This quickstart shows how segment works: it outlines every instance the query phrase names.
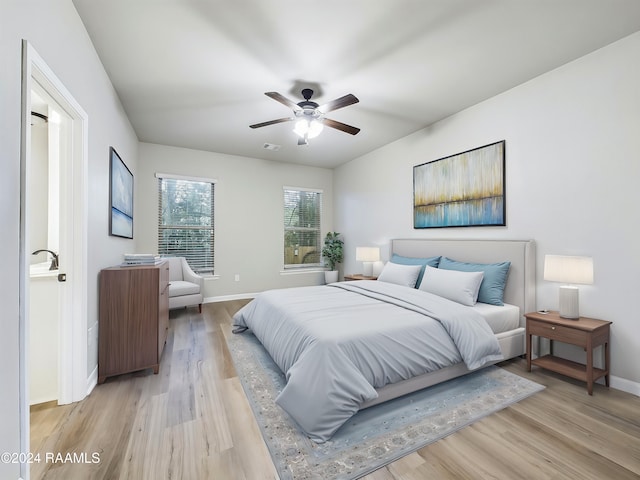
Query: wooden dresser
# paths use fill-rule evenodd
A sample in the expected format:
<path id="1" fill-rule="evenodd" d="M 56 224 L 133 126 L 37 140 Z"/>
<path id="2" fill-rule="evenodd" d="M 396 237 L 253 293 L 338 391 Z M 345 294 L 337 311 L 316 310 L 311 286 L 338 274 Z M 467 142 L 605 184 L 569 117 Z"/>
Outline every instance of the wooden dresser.
<path id="1" fill-rule="evenodd" d="M 168 297 L 169 271 L 168 261 L 154 266 L 112 267 L 100 271 L 99 286 L 98 383 L 103 383 L 107 377 L 153 367 L 155 375 L 159 370 L 159 364 L 166 340 L 168 329 L 169 301 Z"/>

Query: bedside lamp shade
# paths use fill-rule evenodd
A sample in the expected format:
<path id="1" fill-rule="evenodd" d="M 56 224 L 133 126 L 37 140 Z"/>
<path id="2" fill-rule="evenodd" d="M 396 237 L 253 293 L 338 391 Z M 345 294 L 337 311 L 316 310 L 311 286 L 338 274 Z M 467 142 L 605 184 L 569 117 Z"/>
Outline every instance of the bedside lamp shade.
<path id="1" fill-rule="evenodd" d="M 572 284 L 593 284 L 593 259 L 589 257 L 575 256 L 545 255 L 544 268 L 544 280 Z M 576 319 L 579 318 L 579 289 L 575 286 L 567 285 L 560 287 L 559 304 L 560 316 L 564 318 Z"/>
<path id="2" fill-rule="evenodd" d="M 356 261 L 363 262 L 363 276 L 372 276 L 373 272 L 373 263 L 380 260 L 380 249 L 377 247 L 356 247 Z"/>

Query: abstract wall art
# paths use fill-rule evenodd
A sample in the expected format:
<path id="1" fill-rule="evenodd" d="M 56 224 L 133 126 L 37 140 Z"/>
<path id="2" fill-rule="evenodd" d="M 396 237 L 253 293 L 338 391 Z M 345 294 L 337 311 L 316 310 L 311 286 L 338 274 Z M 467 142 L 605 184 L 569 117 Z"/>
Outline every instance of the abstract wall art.
<path id="1" fill-rule="evenodd" d="M 414 183 L 414 229 L 426 228 L 482 226 L 505 226 L 505 140 L 501 141 L 415 166 L 413 171 Z"/>
<path id="2" fill-rule="evenodd" d="M 109 231 L 110 235 L 115 236 L 132 239 L 133 237 L 133 175 L 113 147 L 110 147 L 110 214 Z"/>

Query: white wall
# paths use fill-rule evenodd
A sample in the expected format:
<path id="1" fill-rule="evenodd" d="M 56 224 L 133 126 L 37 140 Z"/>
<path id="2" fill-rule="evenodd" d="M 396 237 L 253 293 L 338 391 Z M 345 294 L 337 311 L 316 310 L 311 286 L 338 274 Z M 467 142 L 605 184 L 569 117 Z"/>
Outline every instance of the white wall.
<path id="1" fill-rule="evenodd" d="M 620 41 L 353 161 L 335 170 L 335 228 L 345 233 L 346 245 L 345 272 L 359 272 L 362 266 L 355 263 L 355 246 L 360 245 L 379 245 L 387 255 L 390 238 L 474 238 L 535 239 L 537 243 L 537 307 L 557 308 L 558 285 L 542 281 L 544 254 L 588 255 L 594 257 L 595 285 L 581 287 L 581 311 L 583 315 L 612 321 L 612 373 L 621 388 L 636 390 L 640 381 L 640 340 L 636 300 L 640 287 L 640 256 L 637 245 L 637 233 L 639 229 L 640 179 L 640 63 L 634 60 L 640 57 L 640 32 Z M 413 166 L 503 139 L 506 143 L 506 192 L 507 226 L 413 230 L 412 220 Z M 573 350 L 569 355 L 585 355 Z"/>
<path id="2" fill-rule="evenodd" d="M 134 242 L 108 237 L 108 147 L 113 144 L 135 174 L 138 141 L 74 7 L 70 0 L 3 0 L 0 12 L 0 101 L 0 140 L 2 160 L 2 174 L 0 178 L 0 215 L 3 233 L 0 237 L 0 250 L 3 254 L 0 270 L 3 281 L 0 290 L 0 303 L 2 307 L 0 345 L 0 452 L 19 452 L 19 332 L 20 210 L 21 58 L 22 39 L 28 40 L 89 116 L 89 185 L 88 292 L 88 323 L 93 340 L 93 348 L 89 353 L 87 369 L 89 374 L 98 362 L 95 344 L 97 313 L 97 276 L 100 269 L 120 261 L 122 252 L 135 249 Z M 18 478 L 19 465 L 0 463 L 0 478 Z"/>
<path id="3" fill-rule="evenodd" d="M 158 202 L 156 173 L 168 173 L 195 177 L 216 179 L 215 196 L 215 278 L 205 281 L 205 298 L 224 298 L 254 293 L 267 289 L 324 283 L 324 272 L 300 273 L 282 273 L 283 263 L 283 186 L 323 189 L 323 233 L 332 229 L 333 171 L 328 169 L 293 165 L 265 160 L 142 143 L 139 148 L 140 158 L 138 172 L 135 181 L 137 190 L 135 228 L 140 252 L 157 252 L 157 222 Z M 234 281 L 237 273 L 241 281 Z"/>

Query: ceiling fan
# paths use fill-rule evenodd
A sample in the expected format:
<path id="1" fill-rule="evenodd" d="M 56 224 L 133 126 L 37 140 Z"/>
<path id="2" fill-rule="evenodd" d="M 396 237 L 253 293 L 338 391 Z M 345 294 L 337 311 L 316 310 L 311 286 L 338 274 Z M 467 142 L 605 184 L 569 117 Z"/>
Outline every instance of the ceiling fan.
<path id="1" fill-rule="evenodd" d="M 308 144 L 308 139 L 316 137 L 322 130 L 324 125 L 328 126 L 352 135 L 356 135 L 361 129 L 324 117 L 326 113 L 360 102 L 353 94 L 348 94 L 325 104 L 321 105 L 310 100 L 314 92 L 312 89 L 306 88 L 301 91 L 302 95 L 305 100 L 297 103 L 276 92 L 266 92 L 265 95 L 293 109 L 294 116 L 277 119 L 256 124 L 250 125 L 253 129 L 284 122 L 292 121 L 296 122 L 294 132 L 299 135 L 298 145 L 304 145 Z"/>

